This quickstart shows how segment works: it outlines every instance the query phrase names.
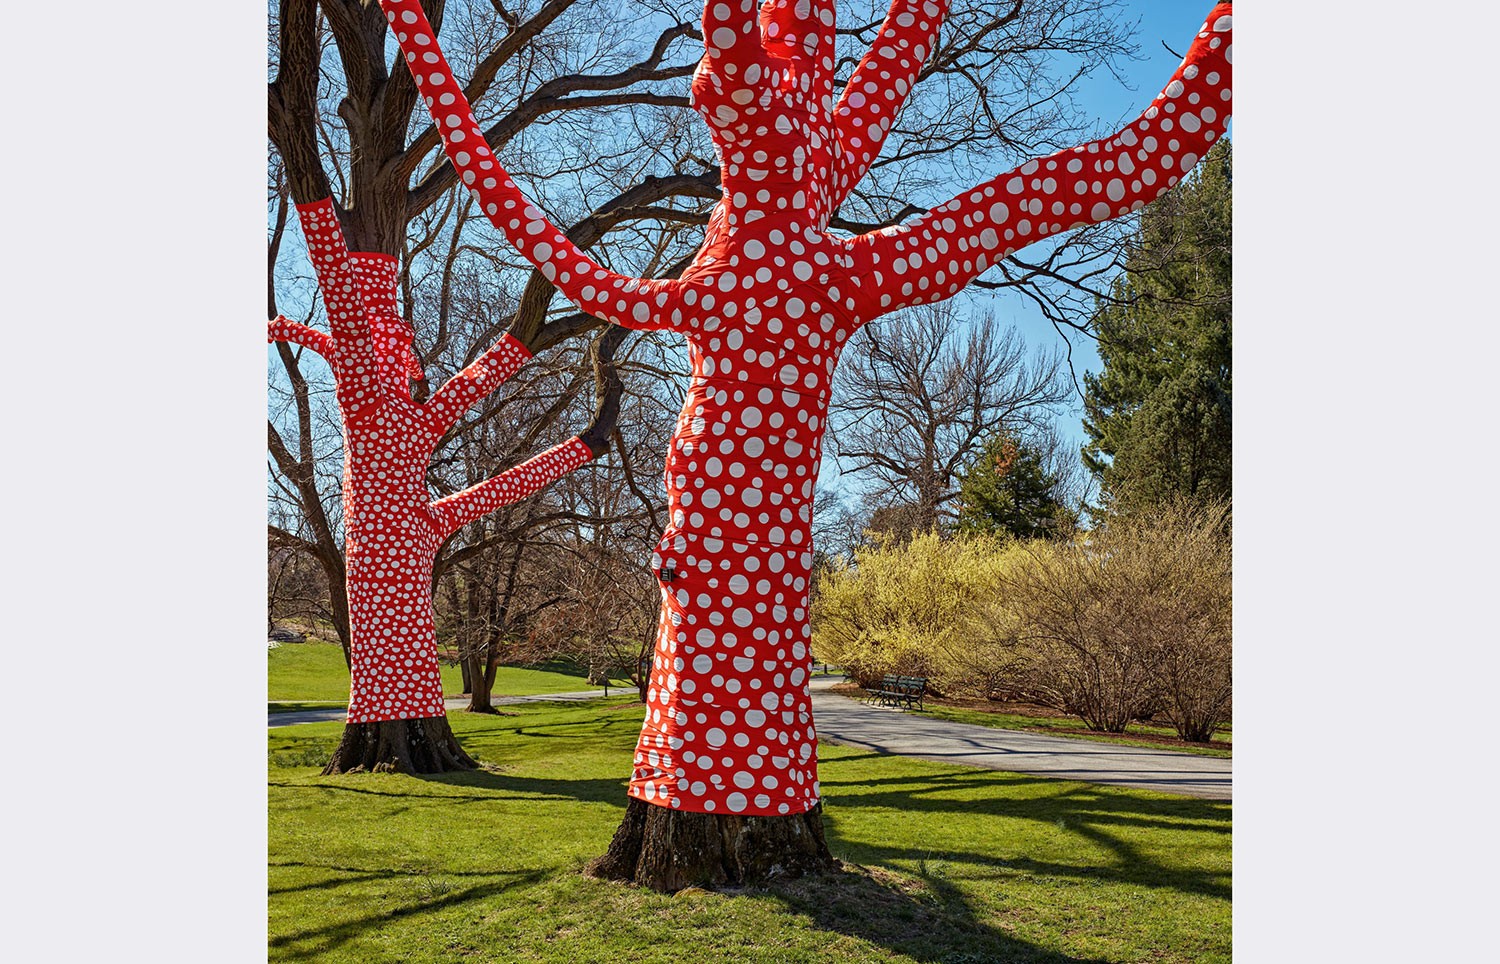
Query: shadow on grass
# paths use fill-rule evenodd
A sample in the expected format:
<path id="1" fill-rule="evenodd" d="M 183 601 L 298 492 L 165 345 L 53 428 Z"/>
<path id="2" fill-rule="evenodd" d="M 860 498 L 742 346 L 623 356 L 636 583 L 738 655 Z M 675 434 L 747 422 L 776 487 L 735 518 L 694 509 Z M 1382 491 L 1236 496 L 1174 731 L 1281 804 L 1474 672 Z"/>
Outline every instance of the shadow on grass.
<path id="1" fill-rule="evenodd" d="M 1143 852 L 1120 831 L 1150 831 L 1231 834 L 1232 809 L 1228 803 L 1190 798 L 1148 798 L 1037 777 L 975 772 L 967 769 L 944 774 L 853 781 L 823 780 L 825 799 L 832 798 L 824 820 L 830 835 L 856 861 L 881 864 L 918 856 L 1009 874 L 1049 876 L 1146 886 L 1230 901 L 1233 892 L 1222 873 L 1165 866 Z M 1107 860 L 1081 865 L 1059 863 L 1018 855 L 1011 858 L 947 848 L 940 836 L 916 848 L 897 842 L 886 843 L 839 836 L 838 825 L 856 810 L 872 807 L 911 813 L 940 814 L 949 826 L 965 818 L 1006 818 L 1045 823 L 1082 838 L 1109 855 Z M 1015 789 L 1040 784 L 1053 784 L 1055 793 L 1016 795 Z"/>
<path id="2" fill-rule="evenodd" d="M 508 734 L 518 737 L 537 737 L 551 739 L 579 739 L 596 745 L 599 731 L 621 726 L 638 731 L 642 723 L 640 719 L 632 715 L 580 720 L 570 720 L 536 723 L 523 723 L 517 726 L 497 728 L 496 732 Z M 640 703 L 602 704 L 596 708 L 602 711 L 612 711 L 640 706 Z M 565 732 L 575 728 L 579 733 Z"/>
<path id="3" fill-rule="evenodd" d="M 1029 964 L 1103 964 L 1102 959 L 1076 957 L 1033 945 L 981 923 L 956 888 L 939 879 L 905 877 L 882 868 L 847 865 L 843 873 L 785 882 L 765 891 L 792 912 L 805 916 L 818 929 L 853 937 L 919 961 L 937 964 L 989 964 L 993 962 L 1025 962 Z"/>
<path id="4" fill-rule="evenodd" d="M 1048 820 L 1083 815 L 1096 822 L 1231 833 L 1232 807 L 1230 802 L 1178 796 L 1147 797 L 1121 794 L 1121 788 L 1108 788 L 1072 781 L 965 767 L 945 773 L 879 778 L 823 779 L 820 784 L 825 795 L 843 806 L 889 808 L 912 812 L 1018 817 Z M 1028 786 L 1057 788 L 1054 793 L 1017 797 L 1015 789 Z M 834 769 L 852 757 L 831 761 Z"/>
<path id="5" fill-rule="evenodd" d="M 390 909 L 371 912 L 324 925 L 273 936 L 268 943 L 274 958 L 287 960 L 314 959 L 381 926 L 415 916 L 432 914 L 496 896 L 514 888 L 523 888 L 555 875 L 557 868 L 477 874 L 447 873 L 432 876 L 409 871 L 328 867 L 328 869 L 357 875 L 300 887 L 286 888 L 272 893 L 333 887 L 362 880 L 388 879 L 409 881 L 407 892 L 394 898 L 403 903 Z M 477 878 L 483 881 L 456 888 L 447 880 L 451 877 Z M 272 864 L 287 867 L 308 865 Z"/>
<path id="6" fill-rule="evenodd" d="M 267 759 L 273 768 L 323 767 L 327 763 L 338 744 L 340 734 L 303 736 L 291 736 L 278 733 L 275 737 L 277 743 Z"/>
<path id="7" fill-rule="evenodd" d="M 439 783 L 450 786 L 474 788 L 486 791 L 484 799 L 496 799 L 495 794 L 530 799 L 571 799 L 583 802 L 614 804 L 624 811 L 627 776 L 615 778 L 568 779 L 514 776 L 506 773 L 489 770 L 481 770 L 420 777 L 423 781 Z"/>
<path id="8" fill-rule="evenodd" d="M 468 878 L 487 879 L 518 872 L 492 872 L 447 870 L 429 875 L 427 871 L 416 867 L 396 868 L 372 868 L 350 867 L 327 864 L 316 864 L 299 861 L 271 861 L 268 867 L 320 871 L 342 875 L 298 885 L 279 887 L 272 886 L 268 890 L 269 894 L 293 893 L 332 888 L 350 884 L 385 879 L 410 878 L 414 880 L 445 880 L 449 878 Z"/>
<path id="9" fill-rule="evenodd" d="M 1097 958 L 1075 957 L 1013 937 L 984 908 L 971 882 L 1004 889 L 1008 878 L 1051 877 L 1077 882 L 1146 887 L 1229 900 L 1228 874 L 1164 865 L 1139 836 L 1159 830 L 1218 835 L 1230 833 L 1231 805 L 1196 799 L 1142 796 L 1046 778 L 958 767 L 913 775 L 842 779 L 845 764 L 889 758 L 880 753 L 860 752 L 825 760 L 823 787 L 830 805 L 824 820 L 832 850 L 852 862 L 847 873 L 784 883 L 746 896 L 772 900 L 822 932 L 847 936 L 929 964 L 1013 961 L 1040 964 L 1096 964 Z M 345 884 L 361 891 L 359 904 L 338 910 L 352 916 L 280 934 L 270 942 L 274 958 L 315 959 L 387 924 L 405 920 L 436 936 L 453 917 L 476 913 L 492 896 L 509 903 L 529 899 L 528 887 L 572 873 L 566 866 L 485 873 L 365 866 L 347 856 L 334 859 L 344 866 L 273 863 L 278 880 L 271 894 L 307 894 L 310 901 L 336 899 Z M 377 775 L 272 783 L 316 808 L 324 801 L 301 793 L 307 790 L 355 801 L 366 795 L 389 797 L 391 805 L 424 797 L 451 803 L 568 800 L 607 805 L 607 816 L 587 816 L 613 827 L 625 805 L 625 773 L 616 778 L 562 779 L 483 770 L 410 779 Z M 1090 844 L 1069 849 L 1061 860 L 1030 856 L 1010 848 L 993 848 L 973 834 L 975 826 L 1004 826 L 995 819 L 1051 825 Z M 480 746 L 521 736 L 549 735 L 548 754 L 569 754 L 568 738 L 596 746 L 601 726 L 640 723 L 607 717 L 498 727 L 459 736 Z M 332 749 L 337 737 L 290 738 L 283 746 L 288 758 Z M 692 926 L 689 916 L 661 910 L 665 926 Z M 387 854 L 374 863 L 401 863 Z"/>
<path id="10" fill-rule="evenodd" d="M 345 876 L 331 876 L 322 880 L 313 881 L 298 885 L 281 887 L 273 886 L 268 887 L 268 895 L 299 893 L 316 890 L 331 889 L 348 885 L 402 876 L 403 872 L 395 870 L 380 870 L 311 864 L 303 862 L 289 861 L 283 862 L 271 861 L 268 866 L 272 868 L 296 868 L 306 870 L 322 871 Z"/>
<path id="11" fill-rule="evenodd" d="M 594 803 L 603 802 L 617 805 L 623 814 L 626 779 L 555 779 L 513 776 L 483 770 L 408 777 L 432 786 L 431 793 L 414 790 L 408 785 L 385 788 L 379 782 L 393 777 L 382 774 L 360 774 L 310 782 L 269 782 L 270 787 L 288 790 L 387 797 L 394 800 L 437 799 L 457 805 L 519 799 L 530 801 L 555 800 L 572 800 Z M 460 790 L 467 788 L 483 791 L 478 793 L 441 792 L 442 786 Z"/>

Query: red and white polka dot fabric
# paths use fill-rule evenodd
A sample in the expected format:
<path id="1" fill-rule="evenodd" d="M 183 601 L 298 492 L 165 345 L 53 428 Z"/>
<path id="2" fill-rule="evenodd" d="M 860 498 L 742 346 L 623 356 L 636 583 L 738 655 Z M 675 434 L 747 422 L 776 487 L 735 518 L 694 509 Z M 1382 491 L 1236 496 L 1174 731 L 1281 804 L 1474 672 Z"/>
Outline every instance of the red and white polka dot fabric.
<path id="1" fill-rule="evenodd" d="M 1168 86 L 1138 120 L 1110 138 L 1029 162 L 900 226 L 853 238 L 828 234 L 829 217 L 868 169 L 935 40 L 947 4 L 895 0 L 875 42 L 835 101 L 832 0 L 767 0 L 757 13 L 751 0 L 709 0 L 702 19 L 705 54 L 691 82 L 692 104 L 707 124 L 721 161 L 723 196 L 710 218 L 703 247 L 680 279 L 644 281 L 624 277 L 595 264 L 525 199 L 489 150 L 416 0 L 381 1 L 459 175 L 510 242 L 580 307 L 619 325 L 676 330 L 685 335 L 692 368 L 691 384 L 666 462 L 670 523 L 654 557 L 664 598 L 644 722 L 629 793 L 650 803 L 693 811 L 772 815 L 802 812 L 817 804 L 816 737 L 809 696 L 808 582 L 812 559 L 810 524 L 832 375 L 841 349 L 861 324 L 897 308 L 947 298 L 1008 254 L 1049 234 L 1131 212 L 1175 184 L 1222 133 L 1229 117 L 1231 3 L 1216 6 Z"/>
<path id="2" fill-rule="evenodd" d="M 430 585 L 433 561 L 440 544 L 456 529 L 503 505 L 518 501 L 593 458 L 590 448 L 576 437 L 483 483 L 433 502 L 425 478 L 435 445 L 464 411 L 508 379 L 531 355 L 509 335 L 438 389 L 423 406 L 412 401 L 409 380 L 421 371 L 411 347 L 413 334 L 397 309 L 397 261 L 384 254 L 347 252 L 331 200 L 297 207 L 330 322 L 331 335 L 279 317 L 268 326 L 268 340 L 297 342 L 323 355 L 333 369 L 345 443 L 343 502 L 352 666 L 348 723 L 444 716 Z"/>

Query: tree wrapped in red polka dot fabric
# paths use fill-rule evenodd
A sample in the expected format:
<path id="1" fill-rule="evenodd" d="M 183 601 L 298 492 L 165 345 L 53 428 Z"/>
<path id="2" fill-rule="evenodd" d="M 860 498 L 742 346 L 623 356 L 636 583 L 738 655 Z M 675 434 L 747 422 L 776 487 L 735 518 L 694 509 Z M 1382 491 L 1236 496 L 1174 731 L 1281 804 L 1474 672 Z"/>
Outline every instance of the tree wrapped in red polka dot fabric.
<path id="1" fill-rule="evenodd" d="M 463 526 L 500 507 L 523 499 L 603 452 L 617 409 L 618 394 L 606 390 L 597 421 L 584 433 L 477 485 L 434 501 L 428 491 L 426 474 L 435 447 L 465 411 L 508 380 L 532 355 L 524 345 L 508 334 L 418 405 L 409 387 L 422 373 L 411 348 L 413 332 L 397 309 L 398 263 L 389 254 L 348 252 L 331 198 L 296 206 L 329 321 L 328 334 L 278 316 L 269 323 L 268 341 L 292 341 L 323 356 L 333 371 L 345 445 L 343 496 L 351 652 L 351 692 L 344 738 L 324 772 L 341 772 L 359 767 L 429 773 L 476 766 L 456 742 L 446 721 L 431 598 L 433 561 L 442 543 Z"/>
<path id="2" fill-rule="evenodd" d="M 1113 136 L 1028 162 L 897 226 L 854 237 L 829 234 L 829 219 L 873 162 L 948 12 L 945 0 L 895 0 L 877 38 L 841 91 L 835 90 L 834 0 L 764 0 L 708 0 L 701 19 L 705 53 L 691 82 L 691 103 L 708 126 L 722 168 L 722 193 L 697 256 L 678 279 L 648 281 L 620 276 L 587 258 L 523 196 L 489 149 L 417 0 L 381 1 L 453 163 L 494 225 L 576 305 L 619 326 L 679 331 L 686 339 L 693 375 L 665 468 L 671 518 L 655 557 L 663 601 L 644 727 L 638 744 L 626 820 L 594 872 L 670 890 L 693 883 L 739 882 L 831 866 L 817 812 L 816 733 L 808 691 L 812 498 L 822 450 L 830 382 L 842 348 L 857 328 L 889 311 L 948 298 L 1010 253 L 1053 234 L 1131 213 L 1173 186 L 1224 132 L 1230 113 L 1232 4 L 1215 6 L 1167 86 L 1140 117 Z"/>

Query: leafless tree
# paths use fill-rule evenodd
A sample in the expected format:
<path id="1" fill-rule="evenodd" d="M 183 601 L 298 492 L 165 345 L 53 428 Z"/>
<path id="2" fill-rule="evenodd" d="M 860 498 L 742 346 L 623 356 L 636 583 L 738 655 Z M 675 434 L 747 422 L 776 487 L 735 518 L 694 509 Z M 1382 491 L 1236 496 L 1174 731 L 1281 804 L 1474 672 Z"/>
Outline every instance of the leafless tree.
<path id="1" fill-rule="evenodd" d="M 597 681 L 606 674 L 622 674 L 636 686 L 644 700 L 649 681 L 649 662 L 655 641 L 661 589 L 649 562 L 666 523 L 665 495 L 657 482 L 663 469 L 662 460 L 675 418 L 670 406 L 677 401 L 684 372 L 661 366 L 671 361 L 643 352 L 621 362 L 636 391 L 628 398 L 609 456 L 600 462 L 595 473 L 574 479 L 562 493 L 577 520 L 558 530 L 549 554 L 538 561 L 549 568 L 546 583 L 557 587 L 562 599 L 536 622 L 527 640 L 533 657 L 566 658 L 588 668 L 591 679 Z"/>
<path id="2" fill-rule="evenodd" d="M 595 542 L 579 546 L 571 555 L 559 581 L 568 598 L 542 618 L 532 639 L 533 645 L 542 645 L 548 655 L 564 657 L 587 668 L 589 681 L 596 686 L 615 676 L 624 676 L 635 686 L 644 702 L 649 682 L 649 663 L 654 645 L 660 590 L 648 570 L 626 552 Z M 604 537 L 607 531 L 601 528 L 595 532 Z"/>
<path id="3" fill-rule="evenodd" d="M 326 580 L 316 559 L 295 547 L 273 545 L 268 548 L 267 621 L 268 632 L 275 630 L 279 623 L 296 621 L 311 629 L 316 629 L 318 623 L 328 619 Z"/>
<path id="4" fill-rule="evenodd" d="M 867 495 L 875 505 L 902 509 L 899 529 L 921 531 L 934 528 L 949 515 L 948 507 L 956 495 L 955 479 L 981 445 L 1002 428 L 1023 434 L 1043 429 L 1071 391 L 1061 374 L 1062 360 L 1057 351 L 1028 352 L 1014 328 L 1001 329 L 992 316 L 986 314 L 965 325 L 951 303 L 938 303 L 885 319 L 851 339 L 835 382 L 830 418 L 835 447 L 847 470 L 866 473 L 875 481 Z"/>
<path id="5" fill-rule="evenodd" d="M 652 621 L 660 598 L 646 563 L 664 525 L 665 496 L 659 485 L 663 455 L 680 399 L 681 358 L 649 340 L 637 340 L 616 361 L 627 383 L 622 415 L 609 454 L 557 483 L 545 495 L 508 507 L 468 527 L 439 557 L 441 591 L 436 595 L 440 639 L 458 650 L 473 711 L 489 711 L 497 668 L 504 663 L 535 663 L 559 657 L 602 668 L 607 662 L 634 672 L 638 662 L 623 655 L 631 647 L 649 646 L 654 637 L 650 625 L 636 637 L 622 628 L 628 619 L 608 632 L 582 632 L 585 621 L 597 631 L 622 604 L 642 603 Z M 524 452 L 531 441 L 518 437 L 513 426 L 546 424 L 543 409 L 561 404 L 579 379 L 570 366 L 537 364 L 526 387 L 510 400 L 514 412 L 529 412 L 528 417 L 491 420 L 467 434 L 447 466 L 459 488 L 470 475 L 509 459 L 509 446 Z"/>
<path id="6" fill-rule="evenodd" d="M 521 657 L 531 620 L 564 598 L 554 583 L 532 581 L 539 574 L 535 559 L 546 552 L 544 543 L 539 542 L 539 528 L 524 508 L 489 521 L 482 550 L 451 561 L 439 579 L 439 589 L 435 596 L 439 638 L 453 645 L 463 677 L 463 693 L 470 696 L 468 712 L 493 713 L 493 697 L 498 667 Z"/>

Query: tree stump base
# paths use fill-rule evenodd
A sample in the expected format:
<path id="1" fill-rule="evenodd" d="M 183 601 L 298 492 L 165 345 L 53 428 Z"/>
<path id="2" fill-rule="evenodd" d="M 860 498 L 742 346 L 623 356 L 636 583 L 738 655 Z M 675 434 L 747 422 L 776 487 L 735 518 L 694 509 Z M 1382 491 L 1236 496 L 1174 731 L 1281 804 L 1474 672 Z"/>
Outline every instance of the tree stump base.
<path id="1" fill-rule="evenodd" d="M 753 885 L 839 870 L 840 864 L 828 851 L 821 820 L 821 804 L 804 813 L 786 816 L 745 816 L 688 812 L 653 805 L 631 797 L 624 818 L 606 853 L 585 867 L 585 874 L 598 878 L 625 881 L 668 894 L 689 887 L 717 888 Z"/>
<path id="2" fill-rule="evenodd" d="M 397 772 L 409 774 L 428 774 L 475 770 L 480 765 L 465 752 L 454 736 L 446 716 L 415 719 L 383 721 L 357 724 L 347 722 L 341 741 L 323 771 L 324 775 L 364 772 Z"/>

